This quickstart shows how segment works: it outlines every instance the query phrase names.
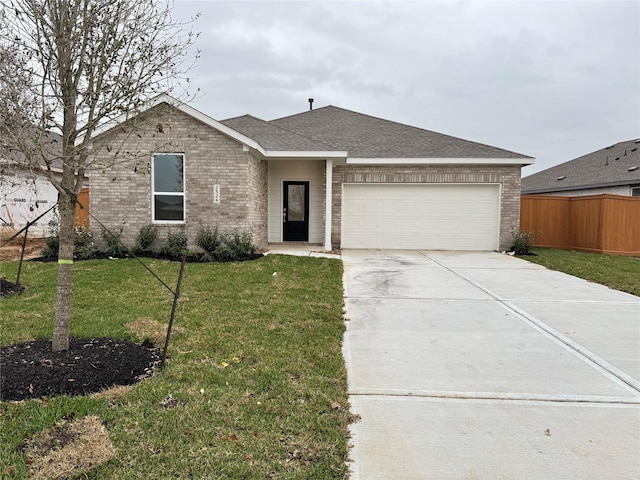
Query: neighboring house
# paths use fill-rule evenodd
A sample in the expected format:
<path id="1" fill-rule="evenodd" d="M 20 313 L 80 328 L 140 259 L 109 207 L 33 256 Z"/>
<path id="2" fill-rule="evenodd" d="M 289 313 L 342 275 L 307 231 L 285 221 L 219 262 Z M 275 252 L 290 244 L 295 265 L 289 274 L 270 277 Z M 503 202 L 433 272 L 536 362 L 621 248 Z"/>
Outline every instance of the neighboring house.
<path id="1" fill-rule="evenodd" d="M 162 235 L 169 231 L 185 230 L 192 243 L 202 225 L 252 231 L 257 246 L 291 241 L 322 245 L 326 248 L 366 248 L 492 250 L 508 248 L 519 223 L 521 166 L 533 163 L 532 157 L 330 106 L 267 122 L 249 115 L 218 121 L 166 95 L 152 100 L 135 119 L 120 119 L 102 127 L 94 138 L 94 150 L 104 169 L 91 175 L 91 209 L 106 226 L 121 227 L 124 242 L 132 244 L 139 229 L 150 222 L 159 226 Z M 118 161 L 116 152 L 127 157 Z M 94 224 L 94 237 L 100 233 Z"/>
<path id="2" fill-rule="evenodd" d="M 522 194 L 541 194 L 559 196 L 579 196 L 601 194 L 612 194 L 626 196 L 640 196 L 640 139 L 636 139 L 618 143 L 523 178 L 522 183 Z"/>
<path id="3" fill-rule="evenodd" d="M 49 180 L 46 174 L 25 166 L 21 156 L 15 153 L 8 154 L 8 158 L 0 158 L 0 226 L 19 231 L 30 222 L 34 222 L 29 226 L 29 236 L 42 236 L 49 232 L 49 223 L 54 217 L 54 211 L 50 211 L 38 219 L 44 213 L 57 203 L 58 193 Z M 42 139 L 55 150 L 60 140 L 60 136 L 52 133 L 46 133 L 37 136 Z M 52 169 L 55 175 L 61 174 L 61 166 L 56 164 Z"/>
<path id="4" fill-rule="evenodd" d="M 29 229 L 29 236 L 47 237 L 51 230 L 50 222 L 55 219 L 57 211 L 50 208 L 58 203 L 58 191 L 52 184 L 48 175 L 37 168 L 29 168 L 22 159 L 22 155 L 14 153 L 15 157 L 9 159 L 0 157 L 0 226 L 9 228 L 17 232 L 31 222 Z M 51 171 L 54 178 L 59 181 L 62 176 L 62 163 L 58 151 L 61 142 L 60 135 L 47 131 L 42 137 L 50 147 Z M 82 204 L 82 208 L 78 205 L 76 209 L 75 225 L 89 227 L 88 201 L 89 197 L 88 178 L 84 177 L 83 186 L 77 200 Z"/>
<path id="5" fill-rule="evenodd" d="M 49 230 L 49 223 L 55 215 L 53 211 L 46 213 L 50 208 L 57 203 L 58 193 L 45 175 L 25 169 L 0 163 L 0 225 L 18 231 L 25 227 L 27 223 L 35 221 L 29 228 L 29 235 L 42 237 Z M 38 219 L 43 213 L 46 215 Z"/>

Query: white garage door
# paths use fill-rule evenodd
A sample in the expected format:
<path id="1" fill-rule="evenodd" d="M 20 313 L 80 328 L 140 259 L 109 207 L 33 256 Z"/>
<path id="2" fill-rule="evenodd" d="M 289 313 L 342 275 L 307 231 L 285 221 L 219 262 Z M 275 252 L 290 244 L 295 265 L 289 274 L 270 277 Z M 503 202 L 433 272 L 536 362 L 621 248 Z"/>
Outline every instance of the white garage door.
<path id="1" fill-rule="evenodd" d="M 428 249 L 469 250 L 495 250 L 498 246 L 499 218 L 499 186 L 490 184 L 344 184 L 342 206 L 342 248 Z"/>

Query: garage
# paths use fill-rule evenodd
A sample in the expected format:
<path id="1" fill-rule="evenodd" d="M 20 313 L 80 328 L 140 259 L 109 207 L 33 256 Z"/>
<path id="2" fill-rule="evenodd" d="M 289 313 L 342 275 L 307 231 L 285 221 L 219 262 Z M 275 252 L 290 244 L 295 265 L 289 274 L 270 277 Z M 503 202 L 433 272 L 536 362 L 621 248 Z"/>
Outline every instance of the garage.
<path id="1" fill-rule="evenodd" d="M 342 193 L 342 248 L 481 250 L 494 250 L 498 248 L 500 213 L 500 187 L 496 184 L 345 184 Z"/>

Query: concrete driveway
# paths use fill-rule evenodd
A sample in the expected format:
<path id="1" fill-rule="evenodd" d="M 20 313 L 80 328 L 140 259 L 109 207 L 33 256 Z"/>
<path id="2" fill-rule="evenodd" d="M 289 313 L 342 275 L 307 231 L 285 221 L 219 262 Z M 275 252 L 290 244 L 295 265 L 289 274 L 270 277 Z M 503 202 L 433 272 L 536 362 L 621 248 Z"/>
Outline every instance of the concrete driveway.
<path id="1" fill-rule="evenodd" d="M 347 365 L 351 408 L 362 419 L 352 425 L 351 469 L 353 479 L 640 479 L 640 300 L 636 297 L 498 253 L 485 253 L 343 250 L 347 327 L 343 350 Z"/>

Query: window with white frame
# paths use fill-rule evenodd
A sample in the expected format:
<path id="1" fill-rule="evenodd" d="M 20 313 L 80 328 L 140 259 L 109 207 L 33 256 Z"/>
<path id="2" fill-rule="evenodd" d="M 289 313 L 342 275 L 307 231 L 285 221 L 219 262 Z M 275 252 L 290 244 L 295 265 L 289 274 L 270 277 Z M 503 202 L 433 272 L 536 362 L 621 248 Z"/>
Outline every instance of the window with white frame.
<path id="1" fill-rule="evenodd" d="M 159 153 L 153 155 L 152 170 L 152 218 L 154 222 L 184 222 L 185 218 L 184 162 L 184 155 L 179 153 Z"/>

